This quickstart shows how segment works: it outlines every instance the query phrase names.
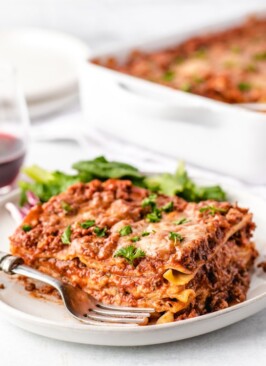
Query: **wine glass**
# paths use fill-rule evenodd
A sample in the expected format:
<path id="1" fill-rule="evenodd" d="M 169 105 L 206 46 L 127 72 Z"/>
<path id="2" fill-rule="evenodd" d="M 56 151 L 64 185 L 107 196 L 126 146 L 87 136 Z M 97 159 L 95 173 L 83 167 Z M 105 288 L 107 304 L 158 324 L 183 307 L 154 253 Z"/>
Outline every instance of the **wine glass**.
<path id="1" fill-rule="evenodd" d="M 17 80 L 17 76 L 15 71 L 10 65 L 0 65 L 0 195 L 8 193 L 14 185 L 25 156 L 28 139 L 29 122 L 28 113 L 24 97 Z"/>

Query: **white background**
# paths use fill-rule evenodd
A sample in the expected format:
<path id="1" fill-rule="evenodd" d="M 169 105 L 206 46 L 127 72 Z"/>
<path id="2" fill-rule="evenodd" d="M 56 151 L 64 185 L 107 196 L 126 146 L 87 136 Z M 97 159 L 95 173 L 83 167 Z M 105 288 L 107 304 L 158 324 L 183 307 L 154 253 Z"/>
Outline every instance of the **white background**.
<path id="1" fill-rule="evenodd" d="M 105 45 L 130 39 L 144 38 L 159 34 L 165 34 L 195 24 L 199 24 L 208 19 L 218 19 L 226 14 L 241 13 L 266 5 L 265 0 L 246 1 L 242 0 L 219 0 L 215 1 L 207 0 L 103 0 L 94 1 L 90 0 L 0 0 L 0 23 L 1 27 L 14 26 L 39 26 L 60 29 L 74 34 L 87 41 L 90 46 L 99 48 Z M 140 348 L 114 348 L 71 344 L 48 339 L 28 333 L 13 326 L 0 314 L 0 363 L 5 366 L 26 365 L 38 366 L 107 365 L 180 365 L 184 366 L 195 365 L 238 365 L 242 366 L 266 365 L 266 310 L 258 314 L 237 324 L 213 333 L 192 339 L 170 344 Z M 28 164 L 38 161 L 40 165 L 63 168 L 69 165 L 69 161 L 74 161 L 80 158 L 80 152 L 75 146 L 57 147 L 53 144 L 38 144 L 34 143 L 28 158 Z"/>
<path id="2" fill-rule="evenodd" d="M 91 45 L 98 46 L 111 42 L 123 40 L 145 38 L 157 34 L 162 35 L 193 24 L 199 24 L 207 20 L 222 18 L 226 15 L 243 13 L 266 6 L 265 0 L 7 0 L 0 0 L 0 27 L 11 26 L 33 26 L 53 28 L 69 32 L 80 37 Z"/>

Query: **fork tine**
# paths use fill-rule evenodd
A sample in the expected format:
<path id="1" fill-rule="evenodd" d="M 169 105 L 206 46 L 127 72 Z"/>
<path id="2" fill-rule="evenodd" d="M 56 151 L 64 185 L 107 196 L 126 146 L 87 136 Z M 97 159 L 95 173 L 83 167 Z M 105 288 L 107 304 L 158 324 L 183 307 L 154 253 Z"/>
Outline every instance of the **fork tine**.
<path id="1" fill-rule="evenodd" d="M 78 320 L 85 324 L 89 325 L 106 326 L 111 326 L 128 327 L 136 327 L 139 325 L 135 323 L 121 323 L 109 322 L 111 323 L 99 321 L 91 319 L 87 318 L 89 317 L 83 318 L 77 317 Z"/>
<path id="2" fill-rule="evenodd" d="M 133 312 L 123 311 L 111 310 L 103 309 L 99 307 L 95 307 L 94 309 L 93 307 L 93 312 L 98 313 L 96 314 L 118 317 L 128 317 L 128 318 L 132 317 L 136 318 L 137 317 L 149 317 L 150 315 L 150 313 L 140 312 Z"/>
<path id="3" fill-rule="evenodd" d="M 138 318 L 140 317 L 133 318 L 119 317 L 115 317 L 99 315 L 93 312 L 89 312 L 87 315 L 87 318 L 104 322 L 117 323 L 127 323 L 142 324 L 146 322 L 147 320 L 147 318 L 146 317 Z"/>
<path id="4" fill-rule="evenodd" d="M 23 264 L 21 264 L 21 258 L 2 253 L 1 268 L 5 273 L 14 273 L 38 280 L 39 280 L 52 286 L 58 290 L 62 298 L 67 311 L 75 318 L 86 324 L 104 326 L 104 325 L 127 326 L 136 326 L 139 324 L 147 324 L 150 313 L 155 311 L 153 309 L 143 308 L 122 307 L 102 304 L 97 302 L 97 300 L 83 291 L 71 285 L 64 283 Z M 87 309 L 96 307 L 106 314 L 97 314 L 97 312 L 90 311 L 87 313 Z M 109 314 L 115 311 L 115 314 Z M 123 313 L 127 311 L 127 315 Z"/>
<path id="5" fill-rule="evenodd" d="M 144 312 L 147 313 L 154 313 L 155 311 L 155 309 L 151 308 L 144 308 L 138 307 L 140 308 L 132 307 L 127 307 L 119 306 L 109 305 L 101 303 L 98 303 L 97 306 L 104 309 L 114 310 L 121 311 L 128 311 L 134 313 Z"/>

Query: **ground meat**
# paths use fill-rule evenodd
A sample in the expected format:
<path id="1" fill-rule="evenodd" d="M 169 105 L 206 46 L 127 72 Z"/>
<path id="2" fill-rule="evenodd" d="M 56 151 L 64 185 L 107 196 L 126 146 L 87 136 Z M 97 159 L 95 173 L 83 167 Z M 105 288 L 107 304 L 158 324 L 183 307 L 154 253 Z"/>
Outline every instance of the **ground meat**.
<path id="1" fill-rule="evenodd" d="M 264 272 L 266 272 L 266 261 L 264 262 L 262 262 L 258 264 L 258 267 L 263 269 Z"/>
<path id="2" fill-rule="evenodd" d="M 36 289 L 36 285 L 34 283 L 30 282 L 26 282 L 25 285 L 25 290 L 31 292 L 35 290 Z"/>

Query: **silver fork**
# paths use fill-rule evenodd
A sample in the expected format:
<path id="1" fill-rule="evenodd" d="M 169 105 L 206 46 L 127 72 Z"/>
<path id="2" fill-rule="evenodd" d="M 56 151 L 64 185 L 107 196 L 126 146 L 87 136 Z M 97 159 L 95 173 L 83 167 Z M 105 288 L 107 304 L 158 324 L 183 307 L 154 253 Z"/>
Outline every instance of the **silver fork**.
<path id="1" fill-rule="evenodd" d="M 85 292 L 73 286 L 66 284 L 61 281 L 23 264 L 22 258 L 8 254 L 9 253 L 0 252 L 0 270 L 8 274 L 16 274 L 25 276 L 37 280 L 41 281 L 57 289 L 62 298 L 65 306 L 69 313 L 75 318 L 87 324 L 100 326 L 105 325 L 134 326 L 146 324 L 149 317 L 155 310 L 151 308 L 140 308 L 116 306 L 104 304 L 98 301 L 93 297 L 89 295 Z"/>

